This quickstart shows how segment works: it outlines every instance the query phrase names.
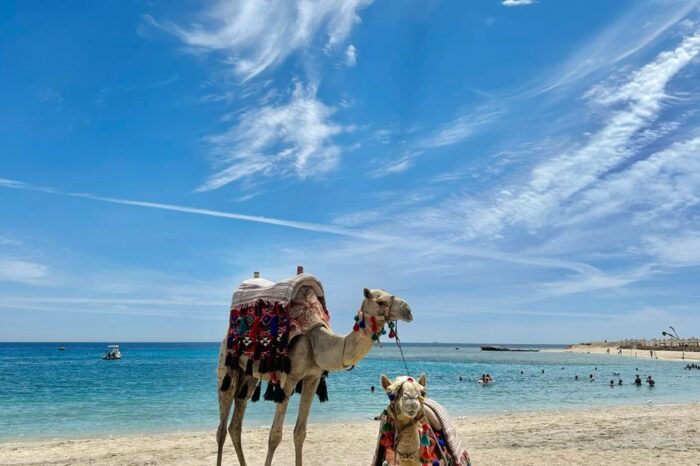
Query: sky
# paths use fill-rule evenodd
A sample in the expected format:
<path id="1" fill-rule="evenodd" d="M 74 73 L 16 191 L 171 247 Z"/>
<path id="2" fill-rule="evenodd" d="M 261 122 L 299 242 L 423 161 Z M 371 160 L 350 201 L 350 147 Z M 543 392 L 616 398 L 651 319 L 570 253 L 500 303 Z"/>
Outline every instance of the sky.
<path id="1" fill-rule="evenodd" d="M 256 272 L 273 281 L 292 276 L 299 264 L 323 282 L 335 331 L 350 331 L 364 288 L 381 288 L 410 302 L 415 320 L 398 328 L 403 341 L 560 343 L 621 338 L 657 337 L 672 324 L 681 336 L 700 336 L 700 93 L 700 0 L 588 1 L 531 0 L 433 1 L 311 0 L 166 1 L 126 0 L 49 2 L 9 0 L 0 9 L 0 341 L 218 341 L 226 330 L 229 300 L 236 285 Z"/>

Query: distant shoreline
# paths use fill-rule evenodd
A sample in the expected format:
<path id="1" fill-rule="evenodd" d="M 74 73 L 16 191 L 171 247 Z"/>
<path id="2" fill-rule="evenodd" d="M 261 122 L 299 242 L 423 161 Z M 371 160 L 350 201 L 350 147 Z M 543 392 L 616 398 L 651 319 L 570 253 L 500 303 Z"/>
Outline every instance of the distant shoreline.
<path id="1" fill-rule="evenodd" d="M 620 356 L 633 357 L 641 359 L 652 359 L 678 361 L 696 361 L 700 360 L 700 352 L 668 351 L 670 350 L 653 350 L 655 351 L 636 349 L 618 349 L 617 342 L 606 343 L 604 342 L 581 344 L 576 344 L 560 349 L 547 349 L 542 351 L 557 352 L 579 353 L 598 354 L 607 354 Z"/>

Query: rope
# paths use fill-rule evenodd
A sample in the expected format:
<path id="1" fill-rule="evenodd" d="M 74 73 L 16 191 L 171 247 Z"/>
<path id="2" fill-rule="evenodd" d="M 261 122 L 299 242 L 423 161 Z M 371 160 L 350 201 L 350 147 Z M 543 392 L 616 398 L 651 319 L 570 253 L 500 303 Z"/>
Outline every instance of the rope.
<path id="1" fill-rule="evenodd" d="M 398 321 L 399 320 L 395 321 L 395 331 L 394 329 L 395 336 L 395 340 L 401 356 L 406 372 L 406 376 L 410 376 L 409 370 L 407 364 L 401 345 L 399 336 L 398 335 Z"/>

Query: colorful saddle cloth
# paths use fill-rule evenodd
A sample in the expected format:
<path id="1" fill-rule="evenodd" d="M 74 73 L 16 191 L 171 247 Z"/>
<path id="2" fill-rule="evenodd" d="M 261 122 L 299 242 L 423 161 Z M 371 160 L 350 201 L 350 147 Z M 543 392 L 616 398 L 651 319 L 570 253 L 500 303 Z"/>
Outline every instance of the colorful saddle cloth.
<path id="1" fill-rule="evenodd" d="M 422 421 L 416 424 L 420 441 L 420 448 L 418 454 L 418 461 L 425 466 L 471 466 L 469 455 L 458 436 L 453 423 L 446 410 L 434 400 L 425 397 L 423 404 L 424 415 Z M 397 426 L 394 418 L 391 404 L 380 416 L 380 428 L 372 466 L 396 466 L 400 463 L 395 449 L 395 445 L 397 433 Z M 429 417 L 436 419 L 439 424 L 439 428 L 434 428 L 428 419 Z"/>
<path id="2" fill-rule="evenodd" d="M 234 291 L 230 309 L 229 327 L 227 335 L 227 349 L 226 366 L 236 367 L 241 356 L 248 357 L 246 373 L 252 374 L 253 362 L 259 362 L 258 372 L 263 373 L 290 372 L 290 363 L 288 355 L 289 344 L 295 336 L 305 333 L 319 325 L 329 327 L 329 315 L 325 305 L 323 286 L 312 274 L 300 274 L 276 283 L 260 278 L 246 280 Z M 271 380 L 278 380 L 277 374 L 271 374 Z"/>

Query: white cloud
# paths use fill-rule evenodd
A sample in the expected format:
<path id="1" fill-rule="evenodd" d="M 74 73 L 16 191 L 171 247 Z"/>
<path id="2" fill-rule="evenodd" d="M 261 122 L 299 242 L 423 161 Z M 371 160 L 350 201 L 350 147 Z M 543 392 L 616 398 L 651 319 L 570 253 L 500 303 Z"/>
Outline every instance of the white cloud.
<path id="1" fill-rule="evenodd" d="M 389 236 L 365 232 L 361 230 L 355 230 L 338 226 L 288 220 L 259 216 L 240 214 L 209 209 L 128 199 L 100 196 L 88 193 L 77 193 L 65 192 L 49 188 L 36 186 L 17 181 L 0 178 L 0 187 L 40 192 L 54 195 L 84 199 L 115 204 L 163 210 L 207 216 L 268 224 L 297 229 L 375 240 L 391 240 Z"/>
<path id="2" fill-rule="evenodd" d="M 637 223 L 652 220 L 661 216 L 674 215 L 683 216 L 687 208 L 700 204 L 700 160 L 697 155 L 700 151 L 700 137 L 695 137 L 688 140 L 673 144 L 669 147 L 633 164 L 624 170 L 606 177 L 581 195 L 580 199 L 570 208 L 565 216 L 569 218 L 566 223 L 580 224 L 596 218 L 601 218 L 625 212 L 634 212 L 633 220 Z"/>
<path id="3" fill-rule="evenodd" d="M 332 143 L 334 137 L 349 129 L 330 121 L 335 109 L 326 105 L 316 98 L 316 86 L 303 86 L 297 82 L 288 101 L 284 103 L 259 106 L 248 110 L 241 114 L 236 125 L 225 133 L 209 137 L 208 141 L 213 145 L 217 164 L 226 167 L 208 178 L 197 190 L 206 191 L 217 189 L 232 182 L 254 176 L 263 176 L 280 178 L 295 177 L 302 179 L 327 172 L 336 166 L 342 151 L 341 147 Z"/>
<path id="4" fill-rule="evenodd" d="M 329 0 L 320 2 L 309 0 L 275 0 L 262 2 L 255 0 L 240 0 L 235 2 L 218 1 L 205 13 L 204 23 L 185 28 L 172 23 L 160 23 L 147 16 L 148 21 L 176 35 L 185 43 L 197 49 L 207 51 L 220 51 L 225 53 L 236 74 L 244 79 L 249 79 L 272 67 L 280 64 L 293 53 L 314 46 L 321 34 L 326 34 L 319 48 L 329 52 L 341 45 L 356 24 L 361 22 L 357 12 L 371 4 L 373 0 Z"/>
<path id="5" fill-rule="evenodd" d="M 646 239 L 645 243 L 647 252 L 655 257 L 666 265 L 677 266 L 695 266 L 700 265 L 700 231 L 686 231 L 682 235 L 663 237 L 651 237 Z"/>
<path id="6" fill-rule="evenodd" d="M 45 279 L 48 273 L 48 268 L 46 265 L 24 260 L 8 258 L 0 258 L 0 281 L 6 281 L 33 284 L 38 283 Z"/>
<path id="7" fill-rule="evenodd" d="M 502 5 L 511 7 L 512 6 L 520 6 L 529 5 L 535 3 L 535 1 L 533 0 L 502 0 Z"/>
<path id="8" fill-rule="evenodd" d="M 546 222 L 551 222 L 555 214 L 576 194 L 598 182 L 600 177 L 636 153 L 630 147 L 634 137 L 656 119 L 666 98 L 666 86 L 672 78 L 695 58 L 700 51 L 700 31 L 686 37 L 676 49 L 660 53 L 654 60 L 634 73 L 625 84 L 602 95 L 601 100 L 620 109 L 612 110 L 603 127 L 589 138 L 579 149 L 551 158 L 533 169 L 529 180 L 522 189 L 515 188 L 512 195 L 498 195 L 491 206 L 478 209 L 469 220 L 469 236 L 496 235 L 507 225 L 522 225 L 530 229 L 538 229 Z"/>
<path id="9" fill-rule="evenodd" d="M 345 65 L 351 67 L 356 65 L 357 61 L 357 50 L 355 46 L 351 44 L 346 48 L 345 53 L 344 61 Z"/>
<path id="10" fill-rule="evenodd" d="M 687 23 L 686 17 L 698 8 L 700 0 L 693 0 L 686 2 L 677 2 L 659 1 L 639 2 L 617 21 L 600 33 L 587 44 L 569 57 L 564 63 L 547 73 L 547 77 L 541 78 L 527 91 L 520 97 L 531 97 L 567 86 L 593 76 L 602 71 L 607 71 L 611 67 L 644 49 L 658 39 L 673 27 Z"/>

